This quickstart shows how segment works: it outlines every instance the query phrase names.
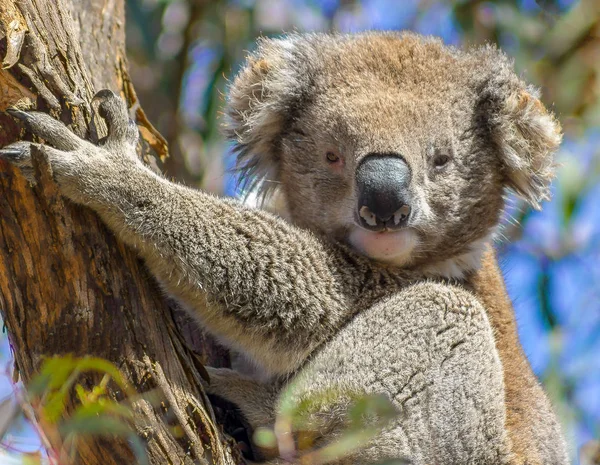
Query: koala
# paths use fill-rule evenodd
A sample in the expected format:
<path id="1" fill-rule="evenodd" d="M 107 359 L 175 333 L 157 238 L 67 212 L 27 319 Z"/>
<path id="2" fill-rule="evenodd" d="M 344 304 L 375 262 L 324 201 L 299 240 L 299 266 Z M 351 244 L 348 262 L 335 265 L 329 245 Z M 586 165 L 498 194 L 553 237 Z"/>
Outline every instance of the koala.
<path id="1" fill-rule="evenodd" d="M 484 302 L 495 302 L 493 294 L 480 292 L 475 277 L 502 211 L 504 190 L 511 188 L 536 208 L 547 197 L 552 174 L 552 155 L 561 141 L 559 124 L 538 100 L 536 91 L 516 76 L 508 59 L 493 46 L 464 51 L 444 46 L 439 40 L 411 34 L 371 32 L 356 35 L 296 34 L 261 42 L 229 89 L 226 129 L 238 152 L 238 167 L 248 187 L 268 196 L 276 192 L 284 203 L 287 218 L 173 183 L 146 167 L 136 155 L 138 133 L 122 100 L 108 90 L 97 93 L 99 113 L 106 121 L 109 135 L 97 146 L 74 135 L 60 122 L 41 112 L 8 111 L 48 144 L 42 147 L 64 197 L 93 209 L 122 241 L 135 249 L 161 285 L 226 346 L 243 354 L 261 370 L 261 379 L 248 378 L 228 369 L 210 369 L 209 391 L 235 403 L 253 428 L 275 425 L 286 401 L 311 406 L 304 412 L 318 448 L 342 436 L 350 421 L 348 411 L 357 395 L 387 396 L 399 414 L 370 440 L 332 463 L 359 464 L 398 460 L 413 464 L 516 464 L 507 422 L 503 366 Z M 0 150 L 0 156 L 29 171 L 32 142 L 19 142 Z M 567 463 L 560 431 L 551 429 L 554 437 L 538 463 Z M 273 458 L 271 464 L 298 461 L 298 457 Z M 327 392 L 326 402 L 310 401 Z"/>

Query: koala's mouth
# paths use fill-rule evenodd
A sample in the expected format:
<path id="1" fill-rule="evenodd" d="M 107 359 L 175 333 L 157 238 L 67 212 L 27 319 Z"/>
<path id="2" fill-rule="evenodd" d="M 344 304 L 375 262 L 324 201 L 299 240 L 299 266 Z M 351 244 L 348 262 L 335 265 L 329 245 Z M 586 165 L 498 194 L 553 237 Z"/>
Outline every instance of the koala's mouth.
<path id="1" fill-rule="evenodd" d="M 348 236 L 348 243 L 358 251 L 366 256 L 375 260 L 393 264 L 400 266 L 407 265 L 411 260 L 412 253 L 418 244 L 418 237 L 415 231 L 411 228 L 404 228 L 400 230 L 392 231 L 369 231 L 355 225 L 351 230 Z"/>

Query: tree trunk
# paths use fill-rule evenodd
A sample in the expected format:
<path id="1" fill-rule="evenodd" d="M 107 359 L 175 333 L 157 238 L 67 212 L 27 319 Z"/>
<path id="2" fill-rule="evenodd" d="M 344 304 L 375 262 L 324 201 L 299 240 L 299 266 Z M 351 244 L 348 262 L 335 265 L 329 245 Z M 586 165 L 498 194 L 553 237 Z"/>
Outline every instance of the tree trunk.
<path id="1" fill-rule="evenodd" d="M 104 358 L 116 364 L 139 393 L 159 387 L 168 402 L 168 414 L 143 401 L 136 404 L 140 436 L 146 441 L 150 464 L 236 463 L 240 460 L 215 423 L 213 412 L 202 390 L 199 375 L 201 367 L 175 327 L 171 310 L 136 256 L 115 239 L 94 213 L 63 200 L 45 167 L 38 169 L 39 181 L 34 188 L 12 167 L 0 160 L 0 309 L 6 325 L 20 375 L 26 383 L 36 374 L 43 356 L 58 354 L 92 355 Z M 127 75 L 124 35 L 124 6 L 122 0 L 0 0 L 0 111 L 14 105 L 48 111 L 68 124 L 81 136 L 95 138 L 98 131 L 91 122 L 90 100 L 97 90 L 109 88 L 122 94 L 134 109 L 145 145 L 162 155 L 167 151 L 164 141 L 146 120 Z M 77 445 L 75 462 L 90 464 L 122 465 L 136 462 L 125 440 L 91 438 Z M 0 112 L 0 147 L 24 137 L 21 128 L 6 114 Z M 176 437 L 172 432 L 173 417 L 184 433 Z M 205 355 L 212 347 L 202 339 Z"/>

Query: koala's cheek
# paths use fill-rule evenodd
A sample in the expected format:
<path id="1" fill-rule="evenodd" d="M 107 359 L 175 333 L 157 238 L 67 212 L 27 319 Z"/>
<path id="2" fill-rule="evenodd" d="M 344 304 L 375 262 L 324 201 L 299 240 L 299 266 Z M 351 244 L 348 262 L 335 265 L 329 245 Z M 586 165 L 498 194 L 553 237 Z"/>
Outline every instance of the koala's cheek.
<path id="1" fill-rule="evenodd" d="M 413 251 L 418 244 L 418 238 L 415 232 L 409 229 L 405 229 L 395 232 L 373 232 L 358 228 L 354 228 L 350 234 L 348 239 L 350 244 L 361 253 L 373 259 L 401 266 L 409 262 Z"/>

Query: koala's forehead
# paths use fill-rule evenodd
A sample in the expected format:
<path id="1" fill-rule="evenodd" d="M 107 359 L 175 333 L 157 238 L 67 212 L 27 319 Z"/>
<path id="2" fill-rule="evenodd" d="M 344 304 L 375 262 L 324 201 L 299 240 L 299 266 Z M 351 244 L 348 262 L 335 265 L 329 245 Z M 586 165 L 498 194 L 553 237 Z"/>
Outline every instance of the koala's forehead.
<path id="1" fill-rule="evenodd" d="M 337 147 L 350 147 L 358 153 L 379 152 L 401 152 L 406 153 L 419 152 L 433 145 L 450 145 L 459 132 L 463 130 L 463 125 L 453 121 L 452 105 L 441 105 L 435 101 L 417 98 L 407 93 L 374 92 L 349 94 L 341 97 L 334 91 L 332 95 L 322 96 L 306 108 L 298 121 L 304 127 L 305 132 L 321 139 L 324 137 L 332 140 L 325 141 Z"/>
<path id="2" fill-rule="evenodd" d="M 469 92 L 469 84 L 479 73 L 472 57 L 468 54 L 443 45 L 439 40 L 408 34 L 376 33 L 367 33 L 358 35 L 340 36 L 308 36 L 294 44 L 296 51 L 293 55 L 293 66 L 318 93 L 349 94 L 364 92 L 376 93 L 377 91 L 407 93 L 417 98 L 436 99 L 453 94 Z"/>
<path id="3" fill-rule="evenodd" d="M 443 45 L 439 40 L 410 34 L 382 33 L 373 32 L 356 35 L 319 35 L 297 36 L 287 40 L 288 66 L 286 73 L 290 80 L 297 80 L 297 94 L 306 96 L 299 100 L 294 110 L 324 120 L 320 123 L 338 125 L 341 117 L 349 132 L 360 136 L 361 129 L 385 128 L 402 130 L 405 125 L 425 127 L 437 122 L 439 126 L 454 120 L 464 122 L 468 108 L 474 104 L 477 80 L 481 81 L 486 70 L 484 62 L 490 53 L 469 54 Z"/>

